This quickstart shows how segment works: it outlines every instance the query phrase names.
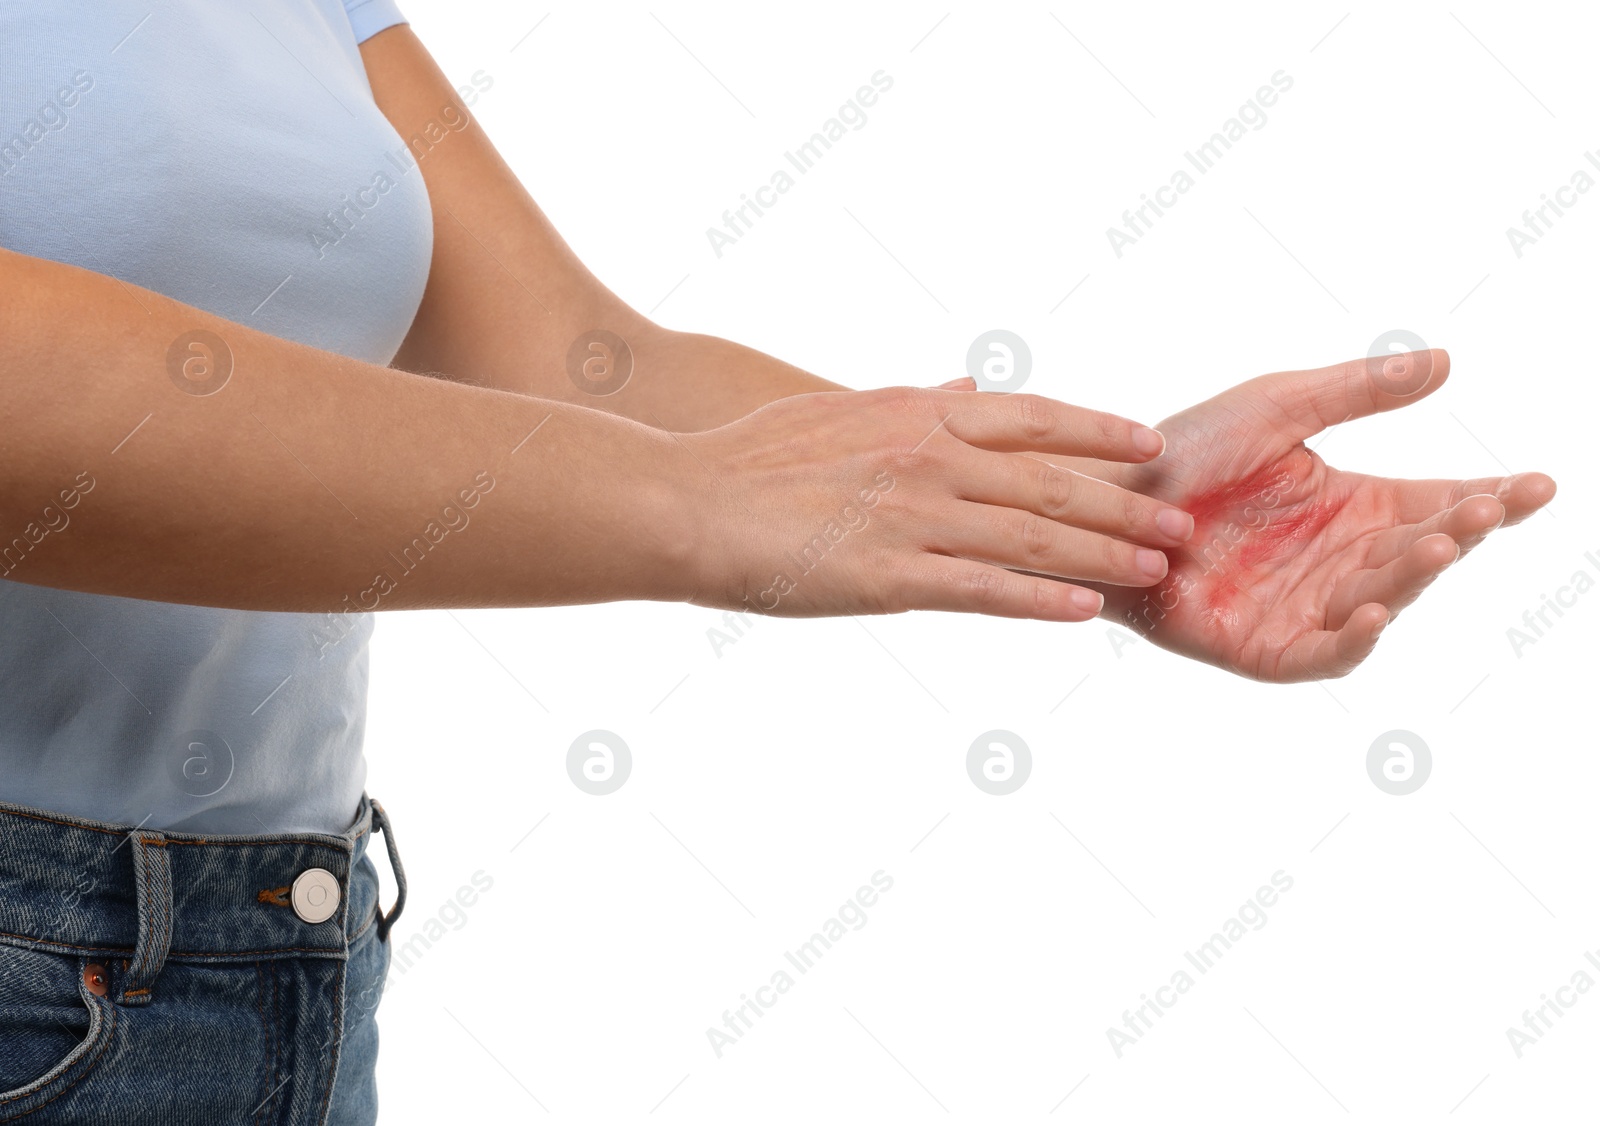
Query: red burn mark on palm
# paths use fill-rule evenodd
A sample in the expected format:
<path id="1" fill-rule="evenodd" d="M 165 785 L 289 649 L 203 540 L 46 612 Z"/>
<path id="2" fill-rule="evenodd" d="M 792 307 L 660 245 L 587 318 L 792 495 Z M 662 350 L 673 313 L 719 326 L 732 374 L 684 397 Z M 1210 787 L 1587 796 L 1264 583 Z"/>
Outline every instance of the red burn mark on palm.
<path id="1" fill-rule="evenodd" d="M 1214 521 L 1223 514 L 1237 510 L 1252 502 L 1257 501 L 1277 488 L 1281 492 L 1294 480 L 1280 462 L 1265 467 L 1244 480 L 1199 493 L 1181 505 L 1195 519 L 1197 527 Z"/>
<path id="2" fill-rule="evenodd" d="M 1340 502 L 1327 499 L 1288 501 L 1284 497 L 1303 481 L 1310 463 L 1291 454 L 1244 479 L 1198 494 L 1182 505 L 1196 520 L 1196 532 L 1189 545 L 1189 563 L 1200 570 L 1201 601 L 1212 618 L 1219 617 L 1240 594 L 1245 574 L 1266 560 L 1285 556 L 1320 533 L 1340 510 Z M 1231 525 L 1232 537 L 1223 532 Z"/>
<path id="3" fill-rule="evenodd" d="M 1204 595 L 1205 607 L 1215 617 L 1236 598 L 1240 591 L 1240 577 L 1264 560 L 1285 554 L 1314 537 L 1336 514 L 1338 505 L 1325 501 L 1308 503 L 1272 513 L 1268 524 L 1262 527 L 1249 529 L 1247 536 L 1237 550 L 1237 566 L 1230 563 L 1234 556 L 1225 556 L 1211 573 L 1216 576 Z"/>
<path id="4" fill-rule="evenodd" d="M 1252 531 L 1239 552 L 1239 560 L 1242 567 L 1247 569 L 1266 558 L 1273 557 L 1313 538 L 1330 522 L 1340 507 L 1331 501 L 1316 501 L 1301 504 L 1280 512 L 1271 513 L 1266 526 Z"/>
<path id="5" fill-rule="evenodd" d="M 1229 604 L 1238 593 L 1238 588 L 1232 580 L 1224 578 L 1215 583 L 1204 595 L 1205 608 L 1213 618 L 1221 613 L 1225 605 Z"/>

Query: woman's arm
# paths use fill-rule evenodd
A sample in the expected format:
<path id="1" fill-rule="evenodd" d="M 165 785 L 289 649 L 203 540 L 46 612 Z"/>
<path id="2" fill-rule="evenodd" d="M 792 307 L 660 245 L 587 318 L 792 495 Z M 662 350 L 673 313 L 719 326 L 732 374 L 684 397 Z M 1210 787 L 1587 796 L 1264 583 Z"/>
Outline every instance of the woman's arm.
<path id="1" fill-rule="evenodd" d="M 516 177 L 408 25 L 396 25 L 366 40 L 361 49 L 377 104 L 417 153 L 432 202 L 435 236 L 429 282 L 415 322 L 394 363 L 403 370 L 439 374 L 522 394 L 578 403 L 679 432 L 705 430 L 740 417 L 777 398 L 844 388 L 752 349 L 714 337 L 664 329 L 631 308 L 603 285 L 575 256 Z M 601 396 L 580 390 L 568 373 L 568 355 L 575 341 L 593 329 L 603 329 L 628 342 L 636 372 L 619 391 Z"/>
<path id="2" fill-rule="evenodd" d="M 0 577 L 97 593 L 247 609 L 313 611 L 383 607 L 520 605 L 628 598 L 690 598 L 690 537 L 706 497 L 705 474 L 670 435 L 609 414 L 400 372 L 276 338 L 98 273 L 0 250 Z M 227 381 L 211 394 L 195 394 L 185 372 L 213 371 Z"/>
<path id="3" fill-rule="evenodd" d="M 934 608 L 1078 621 L 1100 609 L 1100 595 L 1067 584 L 1010 573 L 1010 567 L 1115 583 L 1149 584 L 1166 571 L 1158 548 L 1182 541 L 1158 528 L 1191 524 L 1170 506 L 1051 469 L 1014 451 L 1027 449 L 1146 462 L 1159 451 L 1160 438 L 1128 421 L 1025 395 L 1002 397 L 906 388 L 793 396 L 705 434 L 677 435 L 594 409 L 395 371 L 275 338 L 92 271 L 0 250 L 0 578 L 104 594 L 246 609 L 323 612 L 440 606 L 527 606 L 629 599 L 691 600 L 708 606 L 819 614 Z M 185 370 L 214 382 L 198 395 Z"/>

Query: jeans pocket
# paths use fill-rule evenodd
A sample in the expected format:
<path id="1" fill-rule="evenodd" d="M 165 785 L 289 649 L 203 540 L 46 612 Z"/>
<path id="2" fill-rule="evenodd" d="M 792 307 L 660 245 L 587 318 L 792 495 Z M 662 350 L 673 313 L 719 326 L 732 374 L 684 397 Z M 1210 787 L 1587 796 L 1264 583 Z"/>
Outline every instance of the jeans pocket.
<path id="1" fill-rule="evenodd" d="M 93 1071 L 111 1040 L 117 1017 L 116 1007 L 103 995 L 110 987 L 109 968 L 84 957 L 51 953 L 0 943 L 0 1122 L 7 1122 L 38 1110 L 84 1080 Z"/>

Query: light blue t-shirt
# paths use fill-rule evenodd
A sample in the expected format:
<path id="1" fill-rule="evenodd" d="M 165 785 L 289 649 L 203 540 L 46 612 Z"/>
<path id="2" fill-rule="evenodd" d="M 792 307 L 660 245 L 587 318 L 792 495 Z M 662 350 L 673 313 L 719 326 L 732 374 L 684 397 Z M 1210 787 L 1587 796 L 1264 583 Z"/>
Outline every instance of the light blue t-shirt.
<path id="1" fill-rule="evenodd" d="M 415 154 L 375 107 L 357 43 L 404 19 L 392 0 L 97 0 L 93 3 L 0 1 L 0 247 L 118 277 L 264 332 L 379 364 L 389 364 L 409 329 L 424 290 L 432 249 L 430 206 Z M 0 528 L 0 635 L 0 800 L 150 828 L 216 833 L 343 832 L 353 820 L 366 778 L 362 754 L 371 614 L 319 615 L 222 610 L 62 591 L 18 581 L 54 536 L 69 535 L 73 507 L 103 503 L 93 485 L 116 472 L 109 452 L 85 454 L 83 473 L 43 497 L 35 527 Z M 127 442 L 181 442 L 182 435 L 161 427 L 162 400 Z M 206 539 L 174 537 L 169 548 L 198 568 L 208 566 Z M 315 471 L 284 455 L 284 476 Z M 141 316 L 131 292 L 120 315 Z"/>

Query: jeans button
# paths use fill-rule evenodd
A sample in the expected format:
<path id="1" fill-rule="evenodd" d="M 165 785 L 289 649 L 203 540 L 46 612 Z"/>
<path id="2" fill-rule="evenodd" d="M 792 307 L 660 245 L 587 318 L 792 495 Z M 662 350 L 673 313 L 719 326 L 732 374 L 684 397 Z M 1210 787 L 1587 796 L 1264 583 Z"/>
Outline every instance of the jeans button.
<path id="1" fill-rule="evenodd" d="M 83 972 L 83 980 L 86 987 L 93 995 L 100 997 L 106 997 L 108 990 L 108 975 L 103 965 L 91 963 L 85 966 Z"/>
<path id="2" fill-rule="evenodd" d="M 291 891 L 291 904 L 298 917 L 305 922 L 315 924 L 325 922 L 336 913 L 341 899 L 340 884 L 330 871 L 319 868 L 306 869 L 294 882 Z"/>

